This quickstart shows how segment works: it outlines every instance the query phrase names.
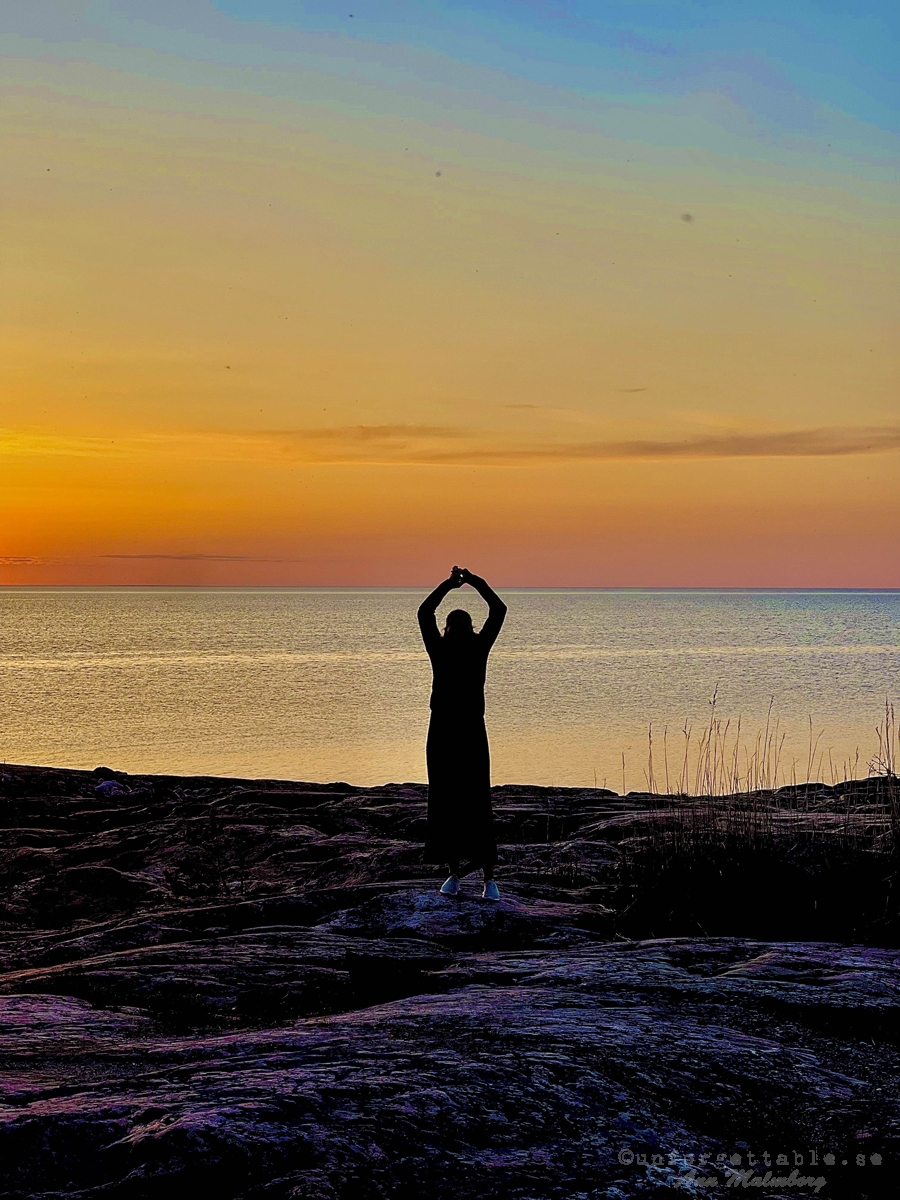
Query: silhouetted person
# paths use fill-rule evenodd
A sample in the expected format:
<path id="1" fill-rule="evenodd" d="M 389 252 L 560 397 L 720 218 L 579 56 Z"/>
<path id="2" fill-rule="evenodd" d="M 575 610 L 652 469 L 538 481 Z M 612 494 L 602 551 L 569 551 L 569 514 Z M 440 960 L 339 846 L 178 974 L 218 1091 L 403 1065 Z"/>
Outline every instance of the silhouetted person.
<path id="1" fill-rule="evenodd" d="M 493 876 L 497 855 L 490 791 L 490 754 L 484 719 L 484 688 L 488 656 L 503 623 L 508 608 L 483 579 L 455 565 L 449 578 L 440 584 L 418 608 L 418 622 L 433 669 L 433 683 L 430 703 L 431 713 L 426 750 L 429 786 L 425 862 L 448 863 L 449 876 L 440 890 L 445 895 L 458 895 L 460 888 L 460 863 L 464 860 L 484 869 L 484 899 L 499 900 L 499 892 Z M 438 631 L 435 611 L 448 592 L 469 583 L 487 602 L 490 614 L 480 632 L 475 633 L 469 612 L 457 608 L 448 614 L 443 634 Z"/>

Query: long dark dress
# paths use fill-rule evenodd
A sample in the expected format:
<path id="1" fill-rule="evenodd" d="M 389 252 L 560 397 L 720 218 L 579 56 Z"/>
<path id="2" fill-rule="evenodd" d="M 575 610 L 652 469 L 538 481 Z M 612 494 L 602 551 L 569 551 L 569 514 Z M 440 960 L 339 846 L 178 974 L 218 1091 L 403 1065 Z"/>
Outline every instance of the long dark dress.
<path id="1" fill-rule="evenodd" d="M 494 865 L 497 855 L 490 790 L 490 757 L 485 721 L 484 688 L 488 656 L 503 623 L 507 608 L 500 601 L 493 605 L 481 632 L 447 637 L 439 634 L 434 613 L 440 598 L 431 605 L 427 600 L 418 613 L 421 632 L 433 669 L 430 719 L 426 749 L 429 788 L 424 861 L 436 863 L 453 863 L 465 860 L 478 865 Z"/>

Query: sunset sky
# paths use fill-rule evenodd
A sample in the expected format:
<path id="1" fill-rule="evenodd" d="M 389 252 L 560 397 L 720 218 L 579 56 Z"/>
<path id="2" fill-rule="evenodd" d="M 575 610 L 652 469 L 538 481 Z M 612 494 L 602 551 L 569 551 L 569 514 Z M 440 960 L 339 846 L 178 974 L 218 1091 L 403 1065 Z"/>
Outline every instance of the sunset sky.
<path id="1" fill-rule="evenodd" d="M 0 584 L 430 584 L 458 561 L 504 585 L 900 587 L 900 406 L 898 392 L 897 4 L 830 0 L 440 2 L 287 0 L 31 0 L 2 7 L 2 398 L 0 402 Z"/>

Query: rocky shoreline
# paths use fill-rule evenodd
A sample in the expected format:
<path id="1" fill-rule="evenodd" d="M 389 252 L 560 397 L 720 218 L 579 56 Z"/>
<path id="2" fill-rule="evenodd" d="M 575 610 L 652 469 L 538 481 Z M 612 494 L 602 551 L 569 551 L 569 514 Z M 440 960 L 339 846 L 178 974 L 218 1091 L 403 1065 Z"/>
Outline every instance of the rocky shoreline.
<path id="1" fill-rule="evenodd" d="M 652 821 L 659 830 L 662 798 L 587 789 L 498 788 L 493 792 L 503 861 L 500 904 L 483 903 L 473 876 L 459 901 L 438 896 L 439 876 L 420 862 L 426 789 L 417 783 L 368 788 L 273 781 L 146 776 L 5 766 L 0 773 L 4 835 L 0 867 L 0 1197 L 167 1197 L 192 1187 L 221 1198 L 497 1197 L 503 1200 L 613 1200 L 751 1189 L 754 1196 L 888 1197 L 900 1191 L 900 957 L 892 918 L 868 912 L 830 938 L 817 900 L 800 927 L 760 901 L 741 910 L 740 928 L 703 930 L 696 906 L 687 913 L 677 896 L 650 909 L 623 864 Z M 812 810 L 874 823 L 870 780 L 865 794 L 823 788 L 784 821 L 801 832 Z M 834 895 L 828 846 L 809 894 Z M 725 886 L 700 879 L 700 892 Z"/>

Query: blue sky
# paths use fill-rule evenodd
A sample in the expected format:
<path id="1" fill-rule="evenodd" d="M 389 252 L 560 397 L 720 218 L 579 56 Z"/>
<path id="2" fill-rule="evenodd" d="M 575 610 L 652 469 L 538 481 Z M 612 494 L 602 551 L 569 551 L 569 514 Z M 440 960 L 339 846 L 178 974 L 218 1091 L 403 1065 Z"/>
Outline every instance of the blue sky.
<path id="1" fill-rule="evenodd" d="M 402 0 L 344 0 L 340 3 L 299 3 L 295 0 L 215 0 L 214 8 L 239 20 L 338 33 L 365 40 L 415 45 L 554 86 L 611 94 L 639 91 L 677 96 L 699 89 L 720 88 L 768 118 L 802 124 L 815 121 L 813 106 L 823 105 L 885 128 L 897 129 L 898 68 L 897 41 L 900 7 L 890 3 L 764 2 L 597 4 L 566 0 L 552 4 L 494 0 L 488 3 L 413 3 Z"/>

